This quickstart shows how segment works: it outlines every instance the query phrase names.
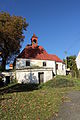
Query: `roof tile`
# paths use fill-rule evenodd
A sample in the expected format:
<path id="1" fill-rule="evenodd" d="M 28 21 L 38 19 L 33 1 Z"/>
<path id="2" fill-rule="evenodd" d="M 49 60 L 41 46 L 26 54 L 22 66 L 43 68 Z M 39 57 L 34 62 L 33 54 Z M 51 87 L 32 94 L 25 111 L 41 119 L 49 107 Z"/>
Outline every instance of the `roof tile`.
<path id="1" fill-rule="evenodd" d="M 24 47 L 24 50 L 19 54 L 17 58 L 21 58 L 32 59 L 45 60 L 50 60 L 58 62 L 64 62 L 59 58 L 58 57 L 58 56 L 52 54 L 48 54 L 45 49 L 41 46 L 36 46 L 34 49 L 31 45 L 27 45 L 25 49 Z"/>

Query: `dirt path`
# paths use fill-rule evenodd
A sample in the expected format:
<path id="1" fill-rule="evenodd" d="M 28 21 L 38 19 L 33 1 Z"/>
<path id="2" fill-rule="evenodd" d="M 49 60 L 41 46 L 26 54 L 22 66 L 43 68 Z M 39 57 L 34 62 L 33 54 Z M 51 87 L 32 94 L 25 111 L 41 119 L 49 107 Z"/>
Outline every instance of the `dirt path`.
<path id="1" fill-rule="evenodd" d="M 61 112 L 59 112 L 57 117 L 51 120 L 80 120 L 80 91 L 73 91 L 71 92 L 67 95 L 66 99 L 62 105 L 61 106 L 59 111 Z"/>

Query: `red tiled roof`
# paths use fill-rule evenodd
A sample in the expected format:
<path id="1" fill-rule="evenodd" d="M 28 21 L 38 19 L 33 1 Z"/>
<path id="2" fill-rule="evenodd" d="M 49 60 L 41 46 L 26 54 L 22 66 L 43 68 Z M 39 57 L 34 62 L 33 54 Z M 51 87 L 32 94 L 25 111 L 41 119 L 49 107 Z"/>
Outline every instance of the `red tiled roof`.
<path id="1" fill-rule="evenodd" d="M 54 61 L 59 62 L 63 62 L 58 56 L 51 54 L 49 54 Z"/>
<path id="2" fill-rule="evenodd" d="M 33 46 L 29 45 L 27 45 L 25 49 L 21 52 L 17 58 L 22 58 L 31 59 L 44 60 L 50 60 L 58 62 L 64 62 L 62 60 L 55 55 L 49 54 L 47 53 L 45 49 L 41 46 L 36 46 L 34 49 Z"/>

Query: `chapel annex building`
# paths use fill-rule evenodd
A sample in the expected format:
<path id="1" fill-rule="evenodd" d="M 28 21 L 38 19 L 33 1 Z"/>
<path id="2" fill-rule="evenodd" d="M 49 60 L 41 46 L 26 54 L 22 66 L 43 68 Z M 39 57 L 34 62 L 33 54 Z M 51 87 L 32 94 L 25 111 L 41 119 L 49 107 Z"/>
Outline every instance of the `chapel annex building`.
<path id="1" fill-rule="evenodd" d="M 78 70 L 80 70 L 80 50 L 76 58 L 76 63 Z"/>
<path id="2" fill-rule="evenodd" d="M 27 45 L 23 50 L 18 56 L 16 59 L 16 79 L 17 79 L 19 83 L 40 83 L 45 82 L 53 78 L 54 75 L 66 75 L 66 71 L 64 62 L 59 58 L 58 57 L 58 56 L 52 54 L 48 54 L 46 50 L 41 46 L 38 45 L 38 36 L 37 38 L 35 34 L 34 33 L 31 39 L 31 44 Z"/>

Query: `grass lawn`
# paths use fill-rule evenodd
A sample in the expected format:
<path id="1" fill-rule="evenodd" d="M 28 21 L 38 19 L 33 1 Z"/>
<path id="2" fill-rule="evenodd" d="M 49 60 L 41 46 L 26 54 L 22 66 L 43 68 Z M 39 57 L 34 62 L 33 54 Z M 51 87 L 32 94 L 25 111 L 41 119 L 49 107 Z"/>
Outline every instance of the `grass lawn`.
<path id="1" fill-rule="evenodd" d="M 2 88 L 0 88 L 0 94 L 1 92 L 0 99 L 0 120 L 50 120 L 55 114 L 56 116 L 60 105 L 64 98 L 64 93 L 68 92 L 69 90 L 76 89 L 80 90 L 80 81 L 76 79 L 71 79 L 67 77 L 61 77 L 59 76 L 51 80 L 44 84 L 38 85 L 28 84 L 30 85 L 24 84 L 12 84 L 6 87 Z"/>

